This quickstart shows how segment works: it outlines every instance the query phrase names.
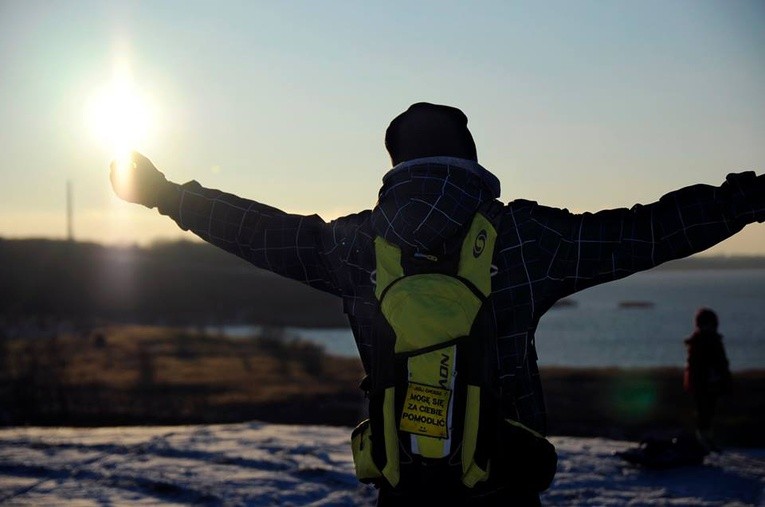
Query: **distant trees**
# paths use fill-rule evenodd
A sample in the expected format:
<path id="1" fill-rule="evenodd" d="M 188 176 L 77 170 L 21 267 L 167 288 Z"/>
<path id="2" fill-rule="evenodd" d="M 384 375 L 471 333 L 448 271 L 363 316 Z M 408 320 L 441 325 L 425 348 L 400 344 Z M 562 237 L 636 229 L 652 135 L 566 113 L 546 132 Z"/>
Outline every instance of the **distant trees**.
<path id="1" fill-rule="evenodd" d="M 205 243 L 185 242 L 160 243 L 148 248 L 132 247 L 108 247 L 96 244 L 48 240 L 0 240 L 0 326 L 10 330 L 17 323 L 39 318 L 87 322 L 98 320 L 153 324 L 214 325 L 224 323 L 247 323 L 280 326 L 323 327 L 347 327 L 339 299 L 257 268 L 234 256 Z"/>
<path id="2" fill-rule="evenodd" d="M 158 243 L 146 248 L 136 246 L 108 247 L 99 244 L 40 239 L 12 240 L 0 238 L 0 328 L 15 337 L 17 329 L 33 322 L 40 328 L 66 321 L 91 325 L 95 322 L 109 321 L 154 324 L 177 324 L 202 327 L 229 323 L 243 323 L 276 326 L 314 327 L 347 327 L 340 299 L 255 267 L 232 255 L 206 243 L 185 241 Z M 695 257 L 670 262 L 656 269 L 765 268 L 765 257 Z"/>

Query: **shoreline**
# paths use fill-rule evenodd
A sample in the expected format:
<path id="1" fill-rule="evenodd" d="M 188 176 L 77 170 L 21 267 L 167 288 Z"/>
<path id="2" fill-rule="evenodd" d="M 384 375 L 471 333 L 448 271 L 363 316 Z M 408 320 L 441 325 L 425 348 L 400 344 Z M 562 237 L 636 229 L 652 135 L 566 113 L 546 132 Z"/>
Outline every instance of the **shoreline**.
<path id="1" fill-rule="evenodd" d="M 666 435 L 695 429 L 694 400 L 684 391 L 682 386 L 683 368 L 664 368 L 588 368 L 584 369 L 562 368 L 540 368 L 547 409 L 549 433 L 574 436 L 599 436 L 616 439 L 639 440 L 650 435 Z M 765 397 L 765 370 L 758 369 L 733 373 L 732 387 L 730 392 L 720 397 L 714 419 L 715 437 L 722 446 L 765 447 L 765 441 L 761 429 L 765 424 L 765 408 L 761 402 Z"/>
<path id="2" fill-rule="evenodd" d="M 87 335 L 61 335 L 48 339 L 13 339 L 4 341 L 3 359 L 5 367 L 0 370 L 0 426 L 73 426 L 77 427 L 235 423 L 254 420 L 288 424 L 314 424 L 355 427 L 364 417 L 364 393 L 357 387 L 363 376 L 360 360 L 330 355 L 314 344 L 264 337 L 243 340 L 192 333 L 187 330 L 134 326 L 103 327 Z M 543 366 L 539 367 L 548 416 L 548 434 L 638 440 L 652 433 L 693 429 L 693 403 L 682 387 L 682 368 L 591 368 Z M 719 402 L 715 424 L 719 444 L 724 446 L 765 447 L 765 405 L 765 369 L 733 372 L 733 390 Z"/>
<path id="3" fill-rule="evenodd" d="M 554 437 L 587 437 L 636 442 L 648 436 L 667 436 L 694 429 L 693 401 L 682 389 L 682 368 L 578 368 L 556 367 L 542 369 L 541 374 L 548 416 L 548 435 Z M 349 382 L 332 392 L 308 395 L 274 392 L 270 400 L 219 404 L 197 404 L 196 410 L 173 411 L 179 403 L 168 403 L 167 395 L 173 394 L 160 389 L 136 405 L 134 412 L 72 413 L 63 418 L 53 415 L 26 421 L 23 425 L 54 427 L 170 426 L 196 424 L 225 424 L 258 421 L 279 424 L 316 425 L 354 427 L 365 417 L 363 393 Z M 765 412 L 758 400 L 765 399 L 765 370 L 753 370 L 734 376 L 734 390 L 720 401 L 715 420 L 715 438 L 721 447 L 765 448 L 765 438 L 760 430 L 765 424 Z M 127 395 L 138 399 L 139 392 L 132 390 L 128 393 L 110 393 L 116 398 Z M 186 393 L 191 398 L 199 398 L 198 394 Z M 344 360 L 337 365 L 349 366 Z"/>

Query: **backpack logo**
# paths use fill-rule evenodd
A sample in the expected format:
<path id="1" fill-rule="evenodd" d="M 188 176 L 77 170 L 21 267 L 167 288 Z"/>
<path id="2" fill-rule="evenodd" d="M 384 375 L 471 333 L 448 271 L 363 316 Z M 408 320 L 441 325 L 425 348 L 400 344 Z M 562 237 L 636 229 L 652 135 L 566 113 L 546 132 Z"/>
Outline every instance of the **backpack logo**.
<path id="1" fill-rule="evenodd" d="M 487 231 L 483 228 L 477 235 L 473 247 L 473 254 L 474 258 L 478 258 L 481 255 L 485 248 L 487 239 Z"/>
<path id="2" fill-rule="evenodd" d="M 448 389 L 449 371 L 449 355 L 441 353 L 441 358 L 439 366 L 439 386 L 445 389 Z"/>

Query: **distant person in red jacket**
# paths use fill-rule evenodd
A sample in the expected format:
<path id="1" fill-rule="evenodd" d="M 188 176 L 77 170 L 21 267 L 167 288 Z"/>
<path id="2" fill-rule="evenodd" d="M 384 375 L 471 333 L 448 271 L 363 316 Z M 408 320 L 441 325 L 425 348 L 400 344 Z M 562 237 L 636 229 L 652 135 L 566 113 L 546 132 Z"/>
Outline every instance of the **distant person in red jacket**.
<path id="1" fill-rule="evenodd" d="M 707 308 L 700 308 L 697 312 L 695 318 L 695 329 L 692 335 L 685 340 L 687 351 L 687 361 L 684 377 L 684 388 L 694 399 L 696 407 L 696 417 L 697 435 L 700 441 L 712 450 L 716 448 L 712 438 L 712 423 L 718 398 L 730 389 L 731 375 L 727 358 L 721 335 L 717 332 L 718 326 L 718 319 L 715 312 Z"/>

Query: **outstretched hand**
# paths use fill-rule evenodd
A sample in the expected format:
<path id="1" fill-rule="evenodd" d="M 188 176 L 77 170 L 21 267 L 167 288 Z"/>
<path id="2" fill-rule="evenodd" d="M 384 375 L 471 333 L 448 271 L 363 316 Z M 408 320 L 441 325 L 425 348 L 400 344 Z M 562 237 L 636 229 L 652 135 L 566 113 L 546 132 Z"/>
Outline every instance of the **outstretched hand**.
<path id="1" fill-rule="evenodd" d="M 160 192 L 168 183 L 163 173 L 159 171 L 149 159 L 137 152 L 133 152 L 124 160 L 113 160 L 110 165 L 110 177 L 113 189 L 120 198 L 129 202 L 140 204 L 150 208 L 157 207 Z"/>

